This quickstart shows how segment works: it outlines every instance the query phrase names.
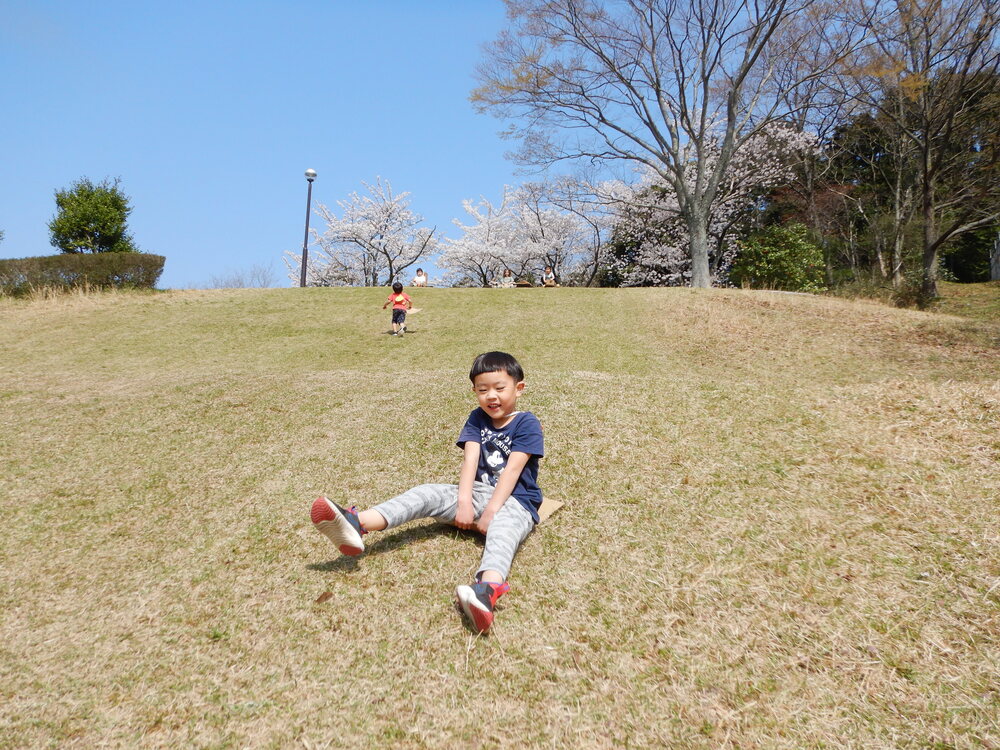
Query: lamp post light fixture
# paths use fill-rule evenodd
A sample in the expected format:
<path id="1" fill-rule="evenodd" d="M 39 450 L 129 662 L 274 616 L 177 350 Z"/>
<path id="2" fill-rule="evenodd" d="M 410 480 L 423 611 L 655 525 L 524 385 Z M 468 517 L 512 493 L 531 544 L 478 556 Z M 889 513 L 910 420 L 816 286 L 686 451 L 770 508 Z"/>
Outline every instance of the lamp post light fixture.
<path id="1" fill-rule="evenodd" d="M 308 257 L 308 237 L 311 200 L 312 184 L 317 176 L 317 172 L 310 168 L 305 171 L 305 176 L 308 182 L 307 204 L 305 222 L 305 230 L 302 254 L 300 282 L 300 287 L 306 287 L 306 276 Z"/>

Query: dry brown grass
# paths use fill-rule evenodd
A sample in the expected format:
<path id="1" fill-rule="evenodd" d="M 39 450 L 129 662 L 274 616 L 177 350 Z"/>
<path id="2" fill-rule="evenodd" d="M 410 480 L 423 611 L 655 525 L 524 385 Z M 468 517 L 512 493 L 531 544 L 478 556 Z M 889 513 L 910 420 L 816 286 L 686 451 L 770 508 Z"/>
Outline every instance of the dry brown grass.
<path id="1" fill-rule="evenodd" d="M 421 290 L 411 336 L 388 338 L 380 290 L 244 290 L 39 300 L 0 305 L 0 745 L 7 747 L 348 747 L 1000 747 L 1000 359 L 995 325 L 840 300 L 738 291 L 556 290 Z M 318 492 L 367 505 L 421 481 L 454 481 L 459 455 L 452 442 L 471 403 L 465 373 L 474 354 L 490 347 L 514 351 L 528 370 L 528 402 L 547 430 L 543 487 L 568 505 L 525 543 L 490 637 L 471 636 L 450 607 L 451 590 L 474 570 L 480 548 L 476 537 L 423 522 L 385 534 L 358 560 L 342 559 L 308 523 L 308 504 Z"/>

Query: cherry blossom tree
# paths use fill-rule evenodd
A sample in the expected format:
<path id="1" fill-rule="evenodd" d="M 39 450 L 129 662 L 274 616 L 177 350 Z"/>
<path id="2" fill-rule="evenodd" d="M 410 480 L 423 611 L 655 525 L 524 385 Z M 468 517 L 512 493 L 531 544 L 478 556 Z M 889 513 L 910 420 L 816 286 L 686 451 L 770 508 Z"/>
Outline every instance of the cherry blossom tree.
<path id="1" fill-rule="evenodd" d="M 440 265 L 449 269 L 451 281 L 456 284 L 489 285 L 497 281 L 504 270 L 510 270 L 514 278 L 523 278 L 531 274 L 543 264 L 546 250 L 555 251 L 553 237 L 562 230 L 552 225 L 553 216 L 541 208 L 537 200 L 532 206 L 530 195 L 523 190 L 506 186 L 499 206 L 482 197 L 477 205 L 467 200 L 463 202 L 464 209 L 474 222 L 466 226 L 456 219 L 454 223 L 463 232 L 460 238 L 446 240 L 447 246 L 440 259 Z"/>
<path id="2" fill-rule="evenodd" d="M 560 210 L 576 218 L 576 231 L 573 262 L 563 266 L 562 279 L 557 274 L 557 280 L 571 279 L 584 286 L 593 286 L 605 260 L 607 248 L 618 219 L 617 200 L 606 201 L 603 189 L 595 189 L 586 179 L 569 176 L 555 178 L 548 186 L 548 196 L 551 203 Z"/>
<path id="3" fill-rule="evenodd" d="M 457 286 L 488 286 L 501 272 L 504 266 L 502 259 L 509 244 L 509 228 L 507 224 L 507 203 L 509 191 L 506 187 L 501 202 L 498 207 L 482 197 L 477 205 L 470 200 L 463 201 L 463 208 L 472 219 L 472 224 L 464 225 L 458 218 L 452 221 L 462 233 L 457 239 L 446 238 L 443 251 L 439 259 L 439 265 L 447 270 L 445 282 Z"/>
<path id="4" fill-rule="evenodd" d="M 617 282 L 626 286 L 666 285 L 671 286 L 691 284 L 694 274 L 690 245 L 689 226 L 685 218 L 680 200 L 671 181 L 663 181 L 658 171 L 645 169 L 634 184 L 611 181 L 598 185 L 593 192 L 619 208 L 613 244 L 615 250 L 607 256 L 606 269 Z M 819 146 L 816 137 L 775 122 L 741 144 L 723 173 L 715 199 L 710 208 L 707 230 L 709 271 L 712 284 L 723 284 L 736 251 L 730 240 L 738 226 L 754 214 L 762 197 L 774 188 L 792 180 L 796 163 L 818 151 Z M 708 168 L 712 169 L 720 148 L 704 149 Z M 697 168 L 691 164 L 685 178 L 689 181 L 697 180 Z"/>
<path id="5" fill-rule="evenodd" d="M 541 272 L 546 266 L 552 268 L 557 280 L 572 270 L 575 264 L 581 226 L 578 215 L 559 210 L 552 204 L 547 185 L 543 183 L 526 183 L 516 191 L 511 202 L 512 210 L 512 234 L 521 252 L 511 252 L 511 260 L 520 265 L 519 271 L 512 267 L 515 276 L 525 276 L 530 271 Z"/>
<path id="6" fill-rule="evenodd" d="M 557 279 L 587 283 L 594 279 L 602 246 L 611 226 L 607 207 L 594 201 L 587 203 L 580 198 L 580 184 L 563 180 L 558 183 L 527 183 L 517 188 L 505 187 L 499 206 L 482 197 L 477 205 L 465 200 L 463 207 L 473 221 L 466 225 L 455 219 L 455 224 L 463 234 L 457 239 L 448 239 L 439 264 L 449 270 L 449 280 L 454 284 L 487 285 L 497 279 L 504 270 L 510 270 L 515 278 L 539 277 L 546 266 L 551 267 Z"/>
<path id="7" fill-rule="evenodd" d="M 450 271 L 449 280 L 454 284 L 487 285 L 506 268 L 522 278 L 550 266 L 562 283 L 592 284 L 601 270 L 623 285 L 688 285 L 693 276 L 689 228 L 676 192 L 657 170 L 642 168 L 632 183 L 619 180 L 594 181 L 566 176 L 505 189 L 499 206 L 483 198 L 477 205 L 465 200 L 464 209 L 473 221 L 467 225 L 455 220 L 462 237 L 448 240 L 439 264 Z M 741 143 L 720 178 L 707 229 L 710 279 L 721 284 L 735 251 L 729 241 L 740 223 L 753 216 L 767 192 L 792 180 L 795 166 L 820 150 L 817 138 L 785 124 L 772 123 Z M 721 147 L 705 145 L 706 168 L 714 169 Z M 690 182 L 697 181 L 698 167 L 691 163 L 685 177 Z"/>
<path id="8" fill-rule="evenodd" d="M 408 268 L 435 252 L 437 245 L 435 230 L 420 226 L 425 219 L 410 209 L 409 193 L 394 194 L 389 181 L 378 178 L 374 184 L 364 183 L 368 194 L 352 193 L 347 200 L 337 202 L 342 215 L 338 215 L 321 203 L 316 210 L 327 222 L 327 230 L 316 238 L 320 247 L 307 271 L 307 286 L 380 286 L 390 284 Z M 299 260 L 294 253 L 286 253 L 285 261 L 293 280 L 298 278 Z"/>

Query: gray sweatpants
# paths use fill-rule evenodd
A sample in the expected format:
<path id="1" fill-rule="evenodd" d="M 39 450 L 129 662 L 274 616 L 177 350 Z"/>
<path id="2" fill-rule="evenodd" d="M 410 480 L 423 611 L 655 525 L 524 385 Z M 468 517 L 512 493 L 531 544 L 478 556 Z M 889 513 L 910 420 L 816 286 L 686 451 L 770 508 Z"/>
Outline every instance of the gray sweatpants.
<path id="1" fill-rule="evenodd" d="M 533 529 L 534 522 L 530 514 L 514 497 L 510 497 L 495 515 L 486 534 L 485 547 L 477 575 L 487 570 L 497 571 L 507 578 L 513 558 L 519 546 Z M 383 516 L 391 528 L 412 520 L 430 517 L 446 522 L 453 522 L 457 514 L 458 502 L 458 485 L 442 484 L 424 484 L 413 488 L 391 499 L 372 508 Z M 473 487 L 473 503 L 476 519 L 481 515 L 493 493 L 493 486 L 477 481 Z"/>

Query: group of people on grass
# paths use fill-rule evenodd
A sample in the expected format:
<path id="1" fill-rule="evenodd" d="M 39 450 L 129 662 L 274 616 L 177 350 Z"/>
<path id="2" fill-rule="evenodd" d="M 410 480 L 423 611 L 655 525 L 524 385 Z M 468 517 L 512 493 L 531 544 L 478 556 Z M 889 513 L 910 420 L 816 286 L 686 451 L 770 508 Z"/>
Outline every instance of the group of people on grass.
<path id="1" fill-rule="evenodd" d="M 512 288 L 519 285 L 511 270 L 512 269 L 505 268 L 500 277 L 494 279 L 489 285 L 500 288 Z M 544 287 L 553 287 L 558 286 L 554 272 L 551 266 L 545 266 L 541 279 L 541 285 Z M 411 286 L 416 287 L 427 287 L 429 282 L 428 276 L 422 268 L 418 268 L 412 281 Z M 528 282 L 522 282 L 523 286 Z"/>
<path id="2" fill-rule="evenodd" d="M 526 281 L 518 282 L 513 275 L 511 270 L 507 267 L 499 278 L 493 280 L 491 286 L 502 288 L 513 288 L 516 286 L 530 286 L 531 284 Z M 558 286 L 553 270 L 550 266 L 546 266 L 541 279 L 543 287 L 554 287 Z"/>
<path id="3" fill-rule="evenodd" d="M 412 301 L 409 295 L 403 292 L 403 284 L 397 281 L 392 284 L 392 292 L 383 305 L 382 310 L 392 305 L 392 325 L 391 336 L 401 336 L 405 334 L 406 328 L 405 320 L 407 311 L 412 309 Z M 494 281 L 493 286 L 500 288 L 513 288 L 518 285 L 510 269 L 506 268 L 498 281 Z M 551 266 L 546 266 L 542 276 L 542 287 L 558 287 L 554 273 Z M 426 287 L 428 283 L 428 277 L 422 268 L 418 268 L 412 283 L 413 287 Z"/>

